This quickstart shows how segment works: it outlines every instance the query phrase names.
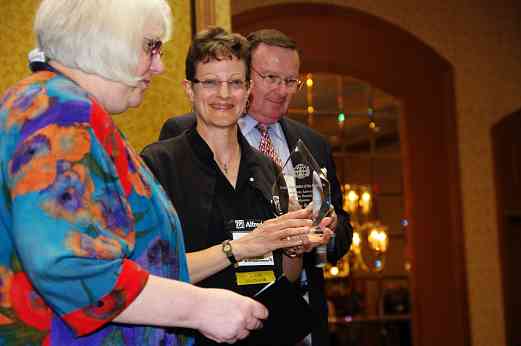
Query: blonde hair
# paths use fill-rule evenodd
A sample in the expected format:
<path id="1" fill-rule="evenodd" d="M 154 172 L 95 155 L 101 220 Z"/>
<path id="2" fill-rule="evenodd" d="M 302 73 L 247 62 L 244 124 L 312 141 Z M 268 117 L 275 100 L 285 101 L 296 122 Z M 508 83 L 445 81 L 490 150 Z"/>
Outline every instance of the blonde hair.
<path id="1" fill-rule="evenodd" d="M 160 28 L 160 37 L 152 37 L 164 42 L 170 39 L 172 31 L 172 16 L 170 8 L 165 0 L 43 0 L 37 12 L 34 24 L 34 30 L 37 37 L 37 44 L 44 53 L 47 59 L 56 61 L 70 68 L 78 69 L 86 73 L 97 75 L 107 79 L 133 86 L 140 80 L 136 73 L 140 55 L 144 47 L 144 35 L 147 27 Z"/>

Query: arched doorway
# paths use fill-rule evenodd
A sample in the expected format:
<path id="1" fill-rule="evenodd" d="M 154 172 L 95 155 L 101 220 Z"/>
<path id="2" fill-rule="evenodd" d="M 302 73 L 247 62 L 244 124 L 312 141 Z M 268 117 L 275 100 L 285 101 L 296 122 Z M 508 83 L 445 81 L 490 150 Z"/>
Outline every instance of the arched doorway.
<path id="1" fill-rule="evenodd" d="M 464 252 L 460 196 L 460 186 L 452 68 L 450 64 L 429 47 L 407 32 L 383 20 L 349 8 L 330 5 L 310 4 L 285 4 L 263 7 L 238 14 L 232 17 L 233 30 L 245 34 L 261 28 L 276 28 L 286 33 L 298 42 L 302 58 L 302 71 L 340 73 L 364 80 L 403 101 L 403 116 L 401 128 L 406 215 L 411 229 L 413 321 L 413 338 L 415 346 L 437 345 L 441 342 L 448 346 L 470 345 L 465 276 Z"/>

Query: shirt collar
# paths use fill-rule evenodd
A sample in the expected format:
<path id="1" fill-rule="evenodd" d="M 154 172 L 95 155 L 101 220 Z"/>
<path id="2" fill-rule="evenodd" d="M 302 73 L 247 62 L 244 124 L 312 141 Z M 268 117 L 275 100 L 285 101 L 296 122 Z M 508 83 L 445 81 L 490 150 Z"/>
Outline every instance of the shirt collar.
<path id="1" fill-rule="evenodd" d="M 250 132 L 254 130 L 258 123 L 259 122 L 247 113 L 238 120 L 238 124 L 240 128 L 243 135 L 248 136 Z M 269 125 L 270 131 L 269 129 L 270 134 L 275 136 L 282 141 L 285 137 L 281 126 L 279 122 Z"/>
<path id="2" fill-rule="evenodd" d="M 239 117 L 238 124 L 242 133 L 244 136 L 248 136 L 251 131 L 254 130 L 258 122 L 251 116 L 249 114 L 245 114 L 245 115 L 240 118 Z"/>

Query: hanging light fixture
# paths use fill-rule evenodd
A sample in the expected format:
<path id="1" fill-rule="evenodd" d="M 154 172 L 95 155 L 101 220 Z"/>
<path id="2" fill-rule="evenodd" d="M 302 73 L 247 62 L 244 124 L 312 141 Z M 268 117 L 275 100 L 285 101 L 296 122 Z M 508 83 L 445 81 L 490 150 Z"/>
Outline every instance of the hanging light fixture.
<path id="1" fill-rule="evenodd" d="M 346 184 L 342 187 L 344 198 L 343 209 L 350 213 L 356 213 L 360 212 L 364 215 L 368 215 L 370 213 L 373 199 L 370 187 L 366 185 Z"/>
<path id="2" fill-rule="evenodd" d="M 360 227 L 360 232 L 364 235 L 363 240 L 367 242 L 363 246 L 364 249 L 362 257 L 369 270 L 375 272 L 379 272 L 383 270 L 385 265 L 385 254 L 388 248 L 389 240 L 387 232 L 388 228 L 378 221 L 374 221 L 372 222 L 368 222 Z"/>
<path id="3" fill-rule="evenodd" d="M 335 278 L 348 276 L 352 272 L 358 271 L 371 272 L 381 272 L 385 266 L 385 255 L 389 246 L 388 228 L 378 219 L 378 212 L 376 204 L 376 191 L 373 184 L 374 176 L 374 158 L 376 147 L 376 137 L 380 129 L 375 118 L 378 113 L 375 109 L 373 103 L 373 90 L 369 85 L 367 91 L 367 105 L 364 112 L 349 112 L 345 110 L 344 97 L 344 87 L 345 81 L 343 76 L 336 75 L 336 117 L 339 134 L 337 140 L 342 143 L 346 131 L 344 127 L 349 124 L 347 120 L 354 117 L 354 124 L 359 123 L 360 116 L 366 116 L 369 138 L 370 180 L 365 184 L 346 184 L 342 186 L 343 200 L 343 209 L 350 213 L 354 231 L 352 245 L 349 253 L 345 256 L 335 265 L 326 265 L 324 269 L 325 278 Z M 307 73 L 301 76 L 305 82 L 306 90 L 304 97 L 304 109 L 299 113 L 307 116 L 307 124 L 312 128 L 317 114 L 322 114 L 324 110 L 317 109 L 315 89 L 321 82 L 320 76 L 315 76 L 311 73 Z"/>
<path id="4" fill-rule="evenodd" d="M 314 122 L 314 113 L 315 111 L 313 105 L 313 87 L 314 83 L 312 74 L 308 73 L 306 76 L 306 98 L 308 119 L 307 120 L 309 126 L 312 127 Z"/>
<path id="5" fill-rule="evenodd" d="M 379 129 L 374 119 L 375 113 L 372 103 L 372 90 L 369 90 L 367 113 L 368 126 L 372 131 L 369 132 L 370 154 L 370 184 L 365 185 L 357 184 L 345 184 L 342 186 L 343 198 L 343 209 L 350 213 L 353 227 L 353 234 L 352 245 L 349 253 L 340 260 L 337 266 L 350 267 L 350 269 L 343 271 L 348 273 L 352 271 L 381 272 L 385 266 L 385 255 L 389 246 L 388 227 L 383 224 L 378 219 L 378 211 L 375 204 L 376 199 L 374 195 L 373 187 L 374 179 L 374 156 L 376 148 L 376 133 Z M 326 266 L 326 277 L 335 277 L 338 273 L 334 266 Z"/>
<path id="6" fill-rule="evenodd" d="M 356 271 L 367 271 L 378 272 L 384 269 L 385 263 L 385 254 L 389 246 L 388 227 L 384 225 L 376 219 L 371 219 L 372 214 L 375 214 L 373 207 L 373 194 L 370 186 L 366 185 L 345 184 L 342 188 L 344 200 L 343 208 L 351 214 L 353 230 L 354 229 L 351 248 L 349 253 L 350 259 L 345 258 L 345 261 L 351 260 L 351 270 Z"/>
<path id="7" fill-rule="evenodd" d="M 343 201 L 343 209 L 350 213 L 352 213 L 356 211 L 357 210 L 360 197 L 356 189 L 349 184 L 345 184 L 343 187 L 343 192 L 344 196 Z"/>

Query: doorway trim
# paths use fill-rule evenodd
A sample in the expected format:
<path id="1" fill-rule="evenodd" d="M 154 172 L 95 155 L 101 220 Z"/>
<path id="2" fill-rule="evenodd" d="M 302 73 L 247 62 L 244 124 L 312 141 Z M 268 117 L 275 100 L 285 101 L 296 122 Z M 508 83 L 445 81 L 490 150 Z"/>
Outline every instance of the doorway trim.
<path id="1" fill-rule="evenodd" d="M 436 346 L 443 342 L 444 346 L 470 346 L 470 328 L 468 312 L 464 239 L 462 223 L 461 191 L 453 71 L 451 64 L 415 36 L 382 19 L 351 8 L 326 4 L 293 3 L 260 7 L 232 16 L 232 30 L 244 34 L 263 28 L 274 28 L 282 31 L 297 41 L 301 54 L 301 71 L 339 73 L 362 80 L 401 100 L 403 108 L 400 131 L 403 160 L 405 211 L 409 223 L 412 264 L 411 277 L 413 344 L 417 346 Z"/>

